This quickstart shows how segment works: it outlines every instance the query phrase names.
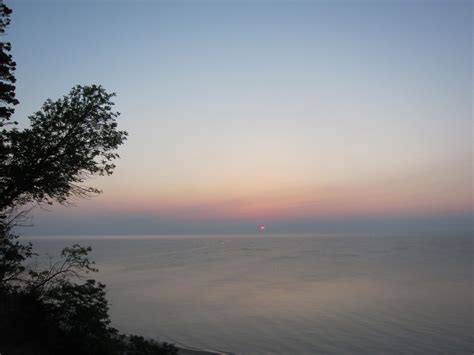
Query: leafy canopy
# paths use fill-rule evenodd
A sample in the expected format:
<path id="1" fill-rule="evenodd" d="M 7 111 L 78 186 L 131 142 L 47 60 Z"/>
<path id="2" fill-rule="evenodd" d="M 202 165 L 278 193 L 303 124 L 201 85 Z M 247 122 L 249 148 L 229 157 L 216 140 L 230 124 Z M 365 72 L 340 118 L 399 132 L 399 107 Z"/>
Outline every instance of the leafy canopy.
<path id="1" fill-rule="evenodd" d="M 112 110 L 114 103 L 110 100 L 116 95 L 107 93 L 101 86 L 93 85 L 91 86 L 76 86 L 65 96 L 56 101 L 48 100 L 44 103 L 42 109 L 29 117 L 31 123 L 30 127 L 21 131 L 13 129 L 7 133 L 9 151 L 7 158 L 3 161 L 5 173 L 0 184 L 0 210 L 33 202 L 42 203 L 64 202 L 72 196 L 80 197 L 101 192 L 95 188 L 83 186 L 83 182 L 92 175 L 111 175 L 115 167 L 112 161 L 119 157 L 115 150 L 126 140 L 127 133 L 117 129 L 116 119 L 120 114 Z"/>

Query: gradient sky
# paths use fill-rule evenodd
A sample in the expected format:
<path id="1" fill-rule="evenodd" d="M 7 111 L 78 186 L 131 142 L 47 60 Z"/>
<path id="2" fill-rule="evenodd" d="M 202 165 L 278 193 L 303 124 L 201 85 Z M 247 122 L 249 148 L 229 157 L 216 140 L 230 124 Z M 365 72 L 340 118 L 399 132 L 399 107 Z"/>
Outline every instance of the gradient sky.
<path id="1" fill-rule="evenodd" d="M 445 220 L 444 228 L 472 225 L 472 1 L 58 1 L 9 0 L 14 13 L 8 36 L 17 65 L 17 93 L 21 102 L 15 118 L 26 123 L 25 116 L 38 109 L 46 98 L 56 99 L 77 84 L 99 84 L 117 93 L 116 108 L 121 112 L 120 127 L 129 131 L 129 139 L 120 150 L 121 158 L 114 176 L 90 182 L 104 190 L 102 195 L 87 201 L 76 201 L 77 208 L 56 207 L 35 213 L 34 226 L 28 233 L 69 234 L 255 232 L 260 224 L 267 224 L 272 231 L 310 231 L 344 226 L 349 232 L 355 224 L 374 225 L 374 221 L 415 227 L 417 219 L 424 227 Z"/>

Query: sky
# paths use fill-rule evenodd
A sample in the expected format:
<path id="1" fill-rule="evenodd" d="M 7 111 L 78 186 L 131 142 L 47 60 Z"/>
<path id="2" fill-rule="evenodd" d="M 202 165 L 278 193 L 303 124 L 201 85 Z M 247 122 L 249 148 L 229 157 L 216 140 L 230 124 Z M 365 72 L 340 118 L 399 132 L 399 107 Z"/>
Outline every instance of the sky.
<path id="1" fill-rule="evenodd" d="M 83 1 L 11 0 L 6 2 L 14 11 L 7 37 L 17 64 L 17 95 L 21 103 L 14 117 L 26 126 L 28 115 L 37 110 L 47 98 L 57 99 L 77 84 L 100 84 L 116 94 L 116 109 L 121 112 L 119 127 L 129 132 L 129 138 L 119 152 L 121 156 L 114 176 L 90 180 L 87 184 L 101 188 L 104 193 L 92 199 L 72 201 L 75 207 L 55 206 L 35 211 L 27 234 L 117 234 L 254 233 L 263 223 L 270 232 L 297 232 L 374 230 L 468 230 L 472 228 L 472 1 L 232 1 Z"/>

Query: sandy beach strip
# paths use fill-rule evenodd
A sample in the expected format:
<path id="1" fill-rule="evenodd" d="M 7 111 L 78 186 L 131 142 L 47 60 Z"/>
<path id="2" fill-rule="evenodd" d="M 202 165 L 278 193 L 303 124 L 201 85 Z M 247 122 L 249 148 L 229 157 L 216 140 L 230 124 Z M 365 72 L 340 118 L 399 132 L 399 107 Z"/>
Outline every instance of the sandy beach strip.
<path id="1" fill-rule="evenodd" d="M 237 355 L 234 353 L 224 351 L 208 350 L 206 350 L 200 349 L 178 345 L 174 344 L 179 350 L 179 355 Z"/>

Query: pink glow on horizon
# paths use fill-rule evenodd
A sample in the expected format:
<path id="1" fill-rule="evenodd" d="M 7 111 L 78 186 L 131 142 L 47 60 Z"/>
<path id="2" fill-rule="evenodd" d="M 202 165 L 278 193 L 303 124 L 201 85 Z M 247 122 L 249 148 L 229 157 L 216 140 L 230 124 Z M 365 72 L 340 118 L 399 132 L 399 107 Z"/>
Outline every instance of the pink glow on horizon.
<path id="1" fill-rule="evenodd" d="M 205 219 L 213 218 L 234 219 L 255 219 L 316 217 L 360 216 L 367 215 L 451 213 L 472 211 L 471 175 L 469 171 L 454 167 L 449 170 L 442 166 L 391 175 L 377 175 L 361 179 L 349 177 L 344 181 L 339 178 L 330 183 L 318 181 L 306 181 L 289 176 L 286 180 L 277 176 L 267 180 L 267 175 L 242 176 L 240 184 L 224 176 L 216 180 L 203 180 L 195 181 L 191 176 L 188 184 L 183 181 L 150 184 L 150 182 L 140 183 L 117 181 L 115 185 L 104 186 L 104 194 L 91 202 L 91 207 L 118 213 L 151 214 L 163 217 Z"/>

